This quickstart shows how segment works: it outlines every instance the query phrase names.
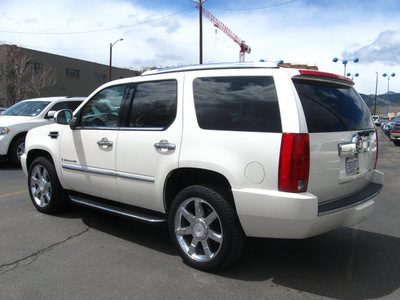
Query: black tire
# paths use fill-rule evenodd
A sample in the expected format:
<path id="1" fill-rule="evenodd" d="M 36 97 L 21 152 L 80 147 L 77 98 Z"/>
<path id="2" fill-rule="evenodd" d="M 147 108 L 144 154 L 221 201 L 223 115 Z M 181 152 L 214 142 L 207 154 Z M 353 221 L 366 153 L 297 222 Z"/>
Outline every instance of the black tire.
<path id="1" fill-rule="evenodd" d="M 399 146 L 400 146 L 400 141 L 398 140 L 393 140 L 394 145 Z"/>
<path id="2" fill-rule="evenodd" d="M 64 191 L 60 183 L 54 166 L 48 158 L 44 157 L 39 157 L 35 159 L 30 167 L 28 175 L 28 185 L 30 197 L 37 210 L 43 213 L 50 214 L 63 210 L 67 202 Z"/>
<path id="3" fill-rule="evenodd" d="M 20 136 L 13 141 L 10 147 L 8 155 L 10 162 L 15 166 L 20 166 L 20 158 L 23 153 L 24 153 L 25 147 L 25 136 Z"/>
<path id="4" fill-rule="evenodd" d="M 181 257 L 186 264 L 197 269 L 205 271 L 214 271 L 229 266 L 242 254 L 246 239 L 245 235 L 242 229 L 235 211 L 232 206 L 223 195 L 225 193 L 203 186 L 190 186 L 181 191 L 174 199 L 170 209 L 168 221 L 170 236 Z"/>

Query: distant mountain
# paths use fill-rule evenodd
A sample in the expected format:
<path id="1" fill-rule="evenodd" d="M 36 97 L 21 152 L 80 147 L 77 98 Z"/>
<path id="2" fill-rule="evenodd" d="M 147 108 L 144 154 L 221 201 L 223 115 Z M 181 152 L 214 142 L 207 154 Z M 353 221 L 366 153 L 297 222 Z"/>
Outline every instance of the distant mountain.
<path id="1" fill-rule="evenodd" d="M 400 93 L 389 92 L 389 107 L 397 107 L 396 111 L 398 111 L 398 107 L 400 106 Z M 362 98 L 363 98 L 370 110 L 374 108 L 375 100 L 375 95 L 373 94 L 368 95 L 364 94 L 360 94 Z M 385 107 L 386 109 L 387 101 L 387 94 L 380 94 L 382 95 L 377 95 L 376 101 L 376 105 L 377 109 Z"/>

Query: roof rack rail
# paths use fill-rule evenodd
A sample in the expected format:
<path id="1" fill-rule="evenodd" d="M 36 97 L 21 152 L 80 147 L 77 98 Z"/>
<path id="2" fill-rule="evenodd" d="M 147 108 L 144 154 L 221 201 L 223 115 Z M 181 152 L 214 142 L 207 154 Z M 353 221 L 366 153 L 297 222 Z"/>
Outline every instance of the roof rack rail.
<path id="1" fill-rule="evenodd" d="M 141 75 L 143 76 L 157 74 L 175 72 L 189 71 L 204 70 L 223 69 L 256 68 L 277 68 L 279 67 L 277 63 L 269 62 L 243 62 L 239 63 L 220 63 L 206 64 L 192 65 L 175 67 L 167 68 L 163 68 L 146 71 Z"/>

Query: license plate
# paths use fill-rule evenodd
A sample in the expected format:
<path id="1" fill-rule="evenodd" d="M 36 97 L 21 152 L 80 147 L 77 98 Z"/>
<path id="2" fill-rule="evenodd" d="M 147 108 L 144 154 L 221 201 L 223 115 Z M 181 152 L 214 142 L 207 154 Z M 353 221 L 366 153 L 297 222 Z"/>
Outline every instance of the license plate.
<path id="1" fill-rule="evenodd" d="M 352 158 L 346 158 L 346 174 L 350 174 L 355 173 L 359 171 L 359 166 L 358 157 L 356 156 Z"/>

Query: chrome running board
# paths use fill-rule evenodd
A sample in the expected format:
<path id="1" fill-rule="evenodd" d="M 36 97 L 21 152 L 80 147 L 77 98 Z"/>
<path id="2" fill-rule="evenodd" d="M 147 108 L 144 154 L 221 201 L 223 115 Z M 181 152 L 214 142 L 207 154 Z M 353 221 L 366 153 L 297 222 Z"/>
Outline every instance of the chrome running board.
<path id="1" fill-rule="evenodd" d="M 119 207 L 89 199 L 73 195 L 68 196 L 72 202 L 76 204 L 85 206 L 89 207 L 110 213 L 119 215 L 130 218 L 149 223 L 160 223 L 167 222 L 167 219 L 165 218 L 154 216 L 150 214 L 139 212 L 129 209 Z"/>

